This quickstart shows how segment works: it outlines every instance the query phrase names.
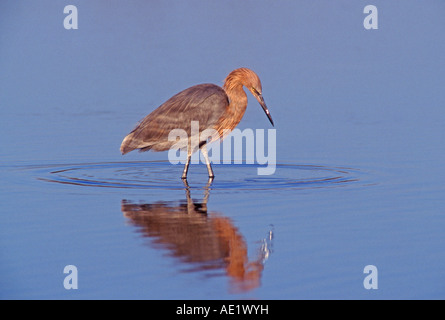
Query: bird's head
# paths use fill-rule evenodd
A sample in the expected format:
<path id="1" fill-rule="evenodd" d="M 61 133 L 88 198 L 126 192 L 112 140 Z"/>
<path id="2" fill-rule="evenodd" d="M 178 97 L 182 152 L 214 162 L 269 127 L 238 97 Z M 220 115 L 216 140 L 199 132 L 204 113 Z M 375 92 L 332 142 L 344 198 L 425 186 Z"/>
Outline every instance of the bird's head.
<path id="1" fill-rule="evenodd" d="M 240 68 L 234 70 L 229 74 L 225 80 L 224 87 L 226 89 L 231 90 L 239 86 L 245 86 L 252 94 L 257 100 L 263 109 L 272 125 L 273 127 L 274 125 L 272 118 L 263 98 L 262 93 L 262 87 L 261 82 L 257 74 L 253 71 L 247 68 Z"/>

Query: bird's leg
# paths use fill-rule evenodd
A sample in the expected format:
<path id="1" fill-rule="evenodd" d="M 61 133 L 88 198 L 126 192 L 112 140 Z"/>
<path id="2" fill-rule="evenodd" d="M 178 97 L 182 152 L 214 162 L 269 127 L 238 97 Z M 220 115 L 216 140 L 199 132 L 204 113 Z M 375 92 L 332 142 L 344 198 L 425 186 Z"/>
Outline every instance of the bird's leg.
<path id="1" fill-rule="evenodd" d="M 209 179 L 210 184 L 212 179 L 213 181 L 214 175 L 208 156 L 208 154 L 205 143 L 201 148 L 201 151 L 204 156 L 206 162 L 207 170 L 208 168 Z"/>
<path id="2" fill-rule="evenodd" d="M 185 180 L 187 179 L 187 175 L 190 162 L 191 158 L 191 154 L 192 153 L 188 152 L 187 159 L 183 172 L 183 173 L 181 178 Z"/>
<path id="3" fill-rule="evenodd" d="M 182 178 L 182 179 L 186 180 L 190 162 L 191 160 L 192 151 L 191 146 L 191 140 L 189 139 L 187 147 L 187 158 L 185 166 L 183 171 Z"/>

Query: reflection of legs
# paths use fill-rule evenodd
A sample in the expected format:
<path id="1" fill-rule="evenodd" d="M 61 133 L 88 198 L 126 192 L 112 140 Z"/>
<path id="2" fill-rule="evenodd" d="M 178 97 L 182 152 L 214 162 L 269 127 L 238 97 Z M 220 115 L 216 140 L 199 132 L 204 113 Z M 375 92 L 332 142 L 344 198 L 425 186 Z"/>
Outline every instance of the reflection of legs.
<path id="1" fill-rule="evenodd" d="M 201 151 L 204 156 L 206 163 L 206 164 L 208 171 L 209 177 L 209 181 L 214 178 L 214 176 L 212 168 L 209 160 L 207 151 L 205 143 L 201 148 Z"/>
<path id="2" fill-rule="evenodd" d="M 211 184 L 212 184 L 213 178 L 214 177 L 209 177 L 209 179 L 207 183 L 205 189 L 204 187 L 204 192 L 203 205 L 205 205 L 207 211 L 207 204 L 210 192 L 209 192 Z"/>
<path id="3" fill-rule="evenodd" d="M 195 210 L 194 202 L 193 201 L 190 194 L 190 188 L 186 179 L 187 178 L 183 178 L 183 182 L 185 187 L 187 203 L 187 213 L 193 213 Z"/>
<path id="4" fill-rule="evenodd" d="M 187 180 L 185 179 L 182 180 L 186 190 L 187 191 L 189 192 L 189 185 Z"/>
<path id="5" fill-rule="evenodd" d="M 190 213 L 196 212 L 195 204 L 191 197 L 191 194 L 189 185 L 186 179 L 182 179 L 185 188 L 187 203 L 187 212 Z M 209 178 L 208 182 L 205 188 L 204 189 L 204 197 L 201 204 L 201 209 L 198 211 L 201 213 L 207 213 L 207 204 L 209 196 L 209 191 L 213 178 Z"/>

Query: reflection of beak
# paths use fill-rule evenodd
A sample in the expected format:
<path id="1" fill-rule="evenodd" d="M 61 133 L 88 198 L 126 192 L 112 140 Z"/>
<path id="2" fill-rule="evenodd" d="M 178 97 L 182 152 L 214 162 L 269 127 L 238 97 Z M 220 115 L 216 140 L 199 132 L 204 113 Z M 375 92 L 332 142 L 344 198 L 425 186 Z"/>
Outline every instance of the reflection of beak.
<path id="1" fill-rule="evenodd" d="M 256 96 L 256 97 L 259 103 L 263 109 L 272 125 L 273 127 L 274 125 L 274 123 L 271 116 L 269 111 L 261 94 L 259 95 Z"/>

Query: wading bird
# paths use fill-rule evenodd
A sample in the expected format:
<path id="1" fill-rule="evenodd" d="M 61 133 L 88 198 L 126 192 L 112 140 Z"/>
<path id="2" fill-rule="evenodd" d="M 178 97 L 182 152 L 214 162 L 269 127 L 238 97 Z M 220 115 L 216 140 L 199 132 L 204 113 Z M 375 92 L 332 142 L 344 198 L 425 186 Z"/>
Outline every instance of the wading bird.
<path id="1" fill-rule="evenodd" d="M 199 148 L 204 156 L 210 180 L 214 177 L 206 147 L 207 143 L 223 137 L 225 133 L 234 129 L 242 119 L 247 106 L 247 96 L 243 89 L 244 85 L 258 101 L 266 114 L 272 125 L 274 125 L 273 121 L 262 96 L 262 86 L 259 78 L 255 72 L 247 68 L 240 68 L 232 71 L 226 78 L 222 88 L 213 84 L 201 84 L 193 86 L 180 92 L 172 97 L 144 118 L 124 139 L 119 150 L 124 154 L 136 149 L 143 151 L 165 151 L 177 145 L 177 141 L 169 139 L 169 133 L 175 129 L 183 129 L 188 135 L 188 140 L 182 145 L 187 148 L 187 158 L 181 179 L 186 179 L 192 154 Z M 193 121 L 197 121 L 199 125 L 198 143 L 195 148 L 191 147 L 192 134 L 191 129 Z M 212 138 L 209 142 L 208 136 L 201 137 L 201 133 L 207 129 L 214 129 L 220 135 L 216 139 Z"/>

